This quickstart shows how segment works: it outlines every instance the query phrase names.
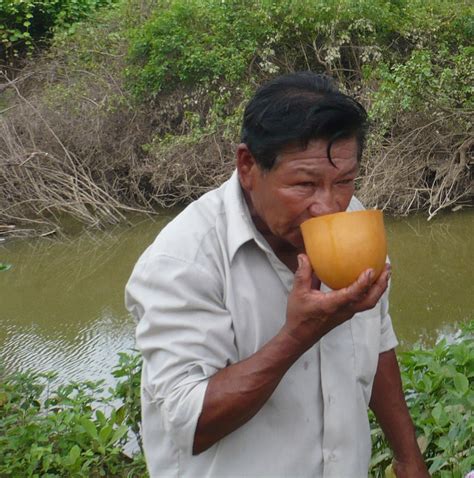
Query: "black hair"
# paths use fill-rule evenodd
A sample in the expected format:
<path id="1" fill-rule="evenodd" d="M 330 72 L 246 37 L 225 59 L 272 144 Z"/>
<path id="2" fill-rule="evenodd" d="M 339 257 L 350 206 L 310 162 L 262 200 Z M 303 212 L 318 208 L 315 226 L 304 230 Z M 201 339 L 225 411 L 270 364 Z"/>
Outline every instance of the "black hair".
<path id="1" fill-rule="evenodd" d="M 331 77 L 307 71 L 279 76 L 261 86 L 250 101 L 245 109 L 240 141 L 245 143 L 261 168 L 269 171 L 274 166 L 277 155 L 286 146 L 295 144 L 305 149 L 311 139 L 328 139 L 327 155 L 330 162 L 335 166 L 331 158 L 330 151 L 332 145 L 336 140 L 353 137 L 357 139 L 358 151 L 357 160 L 361 159 L 368 127 L 367 113 L 361 104 L 349 96 L 340 92 Z"/>

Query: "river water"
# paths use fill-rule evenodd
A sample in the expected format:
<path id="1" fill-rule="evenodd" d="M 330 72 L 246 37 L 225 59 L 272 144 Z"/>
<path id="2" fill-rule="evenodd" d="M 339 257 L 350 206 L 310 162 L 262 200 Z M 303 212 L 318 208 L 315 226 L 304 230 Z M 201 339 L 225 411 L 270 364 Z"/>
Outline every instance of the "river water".
<path id="1" fill-rule="evenodd" d="M 113 382 L 110 372 L 117 361 L 117 353 L 134 348 L 134 322 L 123 306 L 123 290 L 134 264 L 141 253 L 177 211 L 160 214 L 155 220 L 134 220 L 134 226 L 121 226 L 105 232 L 80 233 L 67 240 L 40 239 L 8 242 L 0 246 L 0 261 L 14 265 L 9 271 L 0 272 L 0 361 L 10 370 L 57 371 L 59 381 L 105 379 L 108 384 Z M 474 209 L 438 216 L 429 223 L 423 215 L 404 218 L 385 218 L 392 267 L 391 316 L 403 350 L 418 341 L 428 346 L 442 336 L 453 338 L 462 323 L 474 319 Z"/>

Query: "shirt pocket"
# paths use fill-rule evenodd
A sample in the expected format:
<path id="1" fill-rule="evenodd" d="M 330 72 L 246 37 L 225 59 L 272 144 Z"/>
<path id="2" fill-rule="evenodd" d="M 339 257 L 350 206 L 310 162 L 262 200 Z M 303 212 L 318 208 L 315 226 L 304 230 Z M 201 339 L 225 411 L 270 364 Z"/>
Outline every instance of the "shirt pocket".
<path id="1" fill-rule="evenodd" d="M 378 305 L 374 308 L 357 314 L 350 320 L 354 347 L 356 380 L 361 388 L 367 407 L 370 400 L 373 381 L 377 369 L 380 346 L 380 339 L 381 319 L 380 306 Z"/>

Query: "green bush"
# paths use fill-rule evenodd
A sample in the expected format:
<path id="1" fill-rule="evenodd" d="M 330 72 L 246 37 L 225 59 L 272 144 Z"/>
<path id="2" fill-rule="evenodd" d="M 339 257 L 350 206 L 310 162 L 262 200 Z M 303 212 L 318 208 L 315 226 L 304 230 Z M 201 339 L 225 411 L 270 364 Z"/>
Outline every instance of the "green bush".
<path id="1" fill-rule="evenodd" d="M 449 2 L 442 0 L 371 0 L 299 1 L 175 0 L 157 2 L 146 20 L 129 33 L 130 46 L 126 73 L 128 87 L 140 105 L 155 106 L 156 132 L 143 147 L 149 186 L 162 206 L 195 199 L 206 189 L 215 186 L 215 172 L 224 162 L 227 175 L 234 167 L 233 155 L 221 154 L 226 144 L 238 142 L 242 108 L 257 85 L 279 73 L 308 69 L 333 75 L 344 90 L 355 96 L 369 108 L 373 126 L 362 168 L 358 195 L 368 207 L 379 207 L 401 215 L 420 210 L 428 211 L 430 218 L 443 208 L 469 200 L 472 172 L 468 166 L 468 153 L 471 143 L 474 71 L 471 41 L 474 25 L 473 7 L 469 1 Z"/>
<path id="2" fill-rule="evenodd" d="M 443 339 L 430 350 L 419 348 L 400 354 L 399 358 L 406 399 L 413 420 L 416 426 L 420 447 L 424 452 L 425 460 L 433 477 L 446 478 L 462 478 L 474 468 L 474 419 L 473 415 L 474 405 L 474 321 L 470 321 L 452 344 Z M 382 477 L 384 468 L 391 462 L 391 453 L 380 429 L 372 414 L 371 418 L 373 441 L 372 474 L 376 477 Z"/>
<path id="3" fill-rule="evenodd" d="M 0 0 L 0 61 L 10 61 L 15 57 L 25 53 L 32 53 L 35 47 L 43 43 L 52 36 L 55 30 L 73 31 L 75 23 L 85 18 L 98 8 L 113 4 L 117 0 Z"/>
<path id="4" fill-rule="evenodd" d="M 0 476 L 23 477 L 109 477 L 146 477 L 146 471 L 142 452 L 131 458 L 122 453 L 130 431 L 135 431 L 140 445 L 138 413 L 140 409 L 137 397 L 139 392 L 138 384 L 140 363 L 137 357 L 121 353 L 119 364 L 113 374 L 120 378 L 117 386 L 106 395 L 101 382 L 72 383 L 60 386 L 53 390 L 51 384 L 55 374 L 18 373 L 0 377 Z"/>
<path id="5" fill-rule="evenodd" d="M 421 1 L 348 0 L 307 2 L 302 0 L 291 2 L 224 0 L 176 0 L 158 2 L 150 18 L 132 33 L 130 58 L 134 66 L 129 69 L 133 87 L 140 94 L 154 95 L 164 90 L 174 89 L 177 84 L 210 85 L 220 82 L 236 84 L 253 76 L 271 75 L 279 71 L 308 68 L 335 74 L 346 83 L 355 80 L 360 81 L 363 75 L 377 67 L 381 60 L 390 65 L 403 61 L 415 50 L 430 49 L 436 55 L 441 44 L 452 54 L 457 52 L 459 47 L 468 46 L 474 29 L 472 10 L 468 2 L 458 2 L 455 11 L 450 3 L 441 0 Z"/>

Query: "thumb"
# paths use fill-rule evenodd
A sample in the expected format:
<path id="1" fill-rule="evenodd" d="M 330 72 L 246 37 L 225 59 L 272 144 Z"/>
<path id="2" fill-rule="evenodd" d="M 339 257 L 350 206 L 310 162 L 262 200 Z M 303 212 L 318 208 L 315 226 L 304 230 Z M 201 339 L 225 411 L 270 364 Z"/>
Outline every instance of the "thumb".
<path id="1" fill-rule="evenodd" d="M 308 257 L 304 254 L 300 254 L 297 256 L 298 262 L 298 268 L 295 273 L 294 278 L 293 289 L 300 289 L 307 290 L 311 289 L 312 277 L 312 269 Z"/>

